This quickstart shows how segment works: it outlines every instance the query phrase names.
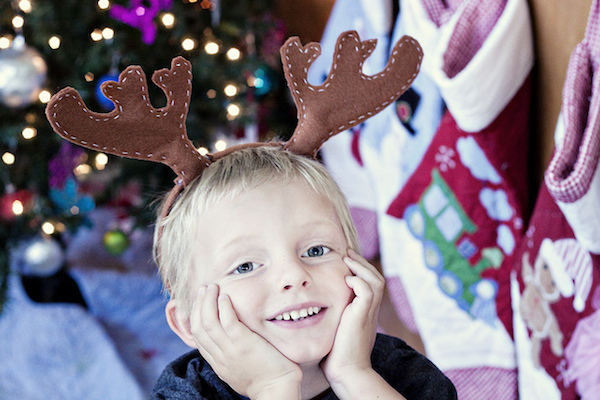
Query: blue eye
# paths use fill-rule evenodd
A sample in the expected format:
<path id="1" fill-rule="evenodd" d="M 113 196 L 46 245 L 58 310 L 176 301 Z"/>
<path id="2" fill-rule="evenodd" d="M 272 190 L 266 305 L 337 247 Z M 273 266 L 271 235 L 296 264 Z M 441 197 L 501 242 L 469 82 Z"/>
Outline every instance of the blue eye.
<path id="1" fill-rule="evenodd" d="M 325 246 L 314 246 L 310 248 L 301 256 L 306 257 L 320 257 L 330 252 L 332 250 L 331 249 Z"/>
<path id="2" fill-rule="evenodd" d="M 251 262 L 247 262 L 240 265 L 234 270 L 234 274 L 243 274 L 251 272 L 260 266 L 259 264 Z"/>

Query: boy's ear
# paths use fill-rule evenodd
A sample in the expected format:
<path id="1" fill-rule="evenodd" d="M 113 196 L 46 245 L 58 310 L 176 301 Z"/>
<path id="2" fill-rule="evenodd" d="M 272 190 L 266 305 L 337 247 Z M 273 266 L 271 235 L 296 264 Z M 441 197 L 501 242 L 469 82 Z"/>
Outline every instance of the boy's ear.
<path id="1" fill-rule="evenodd" d="M 171 299 L 167 304 L 165 310 L 167 321 L 172 331 L 177 334 L 184 343 L 197 350 L 198 347 L 191 331 L 191 327 L 189 314 L 185 313 L 178 309 L 178 304 L 177 300 Z"/>

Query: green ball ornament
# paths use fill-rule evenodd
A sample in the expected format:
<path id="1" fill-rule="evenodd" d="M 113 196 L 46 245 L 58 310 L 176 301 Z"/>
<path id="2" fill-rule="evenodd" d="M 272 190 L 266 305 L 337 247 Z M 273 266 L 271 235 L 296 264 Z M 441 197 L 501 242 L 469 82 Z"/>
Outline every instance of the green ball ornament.
<path id="1" fill-rule="evenodd" d="M 119 256 L 129 247 L 130 243 L 129 237 L 122 231 L 118 229 L 114 229 L 106 232 L 103 238 L 103 244 L 108 253 L 115 256 Z"/>

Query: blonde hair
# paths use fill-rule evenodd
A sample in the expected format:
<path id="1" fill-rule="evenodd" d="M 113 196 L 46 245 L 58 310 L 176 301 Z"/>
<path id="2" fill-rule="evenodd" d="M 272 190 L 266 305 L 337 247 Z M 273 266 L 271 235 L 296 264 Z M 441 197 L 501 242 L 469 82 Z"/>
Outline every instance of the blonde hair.
<path id="1" fill-rule="evenodd" d="M 348 246 L 354 250 L 359 252 L 359 243 L 345 197 L 324 166 L 314 160 L 272 147 L 265 146 L 238 150 L 216 161 L 188 186 L 176 201 L 167 217 L 157 219 L 154 238 L 154 255 L 164 285 L 173 299 L 177 298 L 183 310 L 189 312 L 192 306 L 193 296 L 189 282 L 192 269 L 191 259 L 193 239 L 201 221 L 201 214 L 223 198 L 233 198 L 241 193 L 269 182 L 289 183 L 294 180 L 302 180 L 310 188 L 330 201 L 334 207 L 340 221 Z"/>

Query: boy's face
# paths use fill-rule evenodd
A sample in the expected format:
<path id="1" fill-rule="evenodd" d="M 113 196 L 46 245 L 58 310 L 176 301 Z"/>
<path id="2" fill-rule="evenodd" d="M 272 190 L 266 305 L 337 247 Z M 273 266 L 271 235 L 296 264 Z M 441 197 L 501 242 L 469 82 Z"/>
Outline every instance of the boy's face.
<path id="1" fill-rule="evenodd" d="M 224 199 L 204 213 L 194 244 L 192 277 L 195 290 L 201 285 L 216 283 L 222 293 L 229 295 L 239 320 L 269 342 L 288 358 L 299 364 L 318 363 L 330 352 L 342 313 L 354 294 L 345 282 L 345 277 L 351 274 L 343 260 L 348 247 L 340 222 L 332 204 L 299 181 L 287 184 L 269 183 L 244 193 L 231 200 Z"/>

